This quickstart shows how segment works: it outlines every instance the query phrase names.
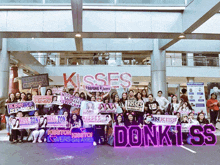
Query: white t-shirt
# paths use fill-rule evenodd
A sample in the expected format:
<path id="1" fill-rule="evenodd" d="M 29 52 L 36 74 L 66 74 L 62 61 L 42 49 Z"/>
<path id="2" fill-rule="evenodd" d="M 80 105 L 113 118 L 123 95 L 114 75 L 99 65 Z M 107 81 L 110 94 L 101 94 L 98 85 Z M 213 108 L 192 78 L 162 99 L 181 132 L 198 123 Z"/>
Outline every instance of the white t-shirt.
<path id="1" fill-rule="evenodd" d="M 169 101 L 164 97 L 163 96 L 159 97 L 157 95 L 156 100 L 159 104 L 159 108 L 162 110 L 163 110 L 169 105 Z"/>

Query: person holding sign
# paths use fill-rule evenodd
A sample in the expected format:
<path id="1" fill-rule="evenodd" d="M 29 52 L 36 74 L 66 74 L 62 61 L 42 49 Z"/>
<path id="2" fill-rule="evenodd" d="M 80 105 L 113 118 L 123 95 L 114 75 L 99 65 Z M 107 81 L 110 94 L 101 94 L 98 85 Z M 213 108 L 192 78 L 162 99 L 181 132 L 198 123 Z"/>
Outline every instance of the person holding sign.
<path id="1" fill-rule="evenodd" d="M 177 111 L 180 106 L 180 104 L 179 104 L 177 96 L 173 95 L 175 96 L 171 96 L 171 104 L 170 102 L 166 110 L 166 114 L 171 115 L 172 115 Z"/>
<path id="2" fill-rule="evenodd" d="M 209 122 L 206 118 L 205 120 L 205 116 L 203 112 L 200 112 L 198 115 L 197 119 L 200 125 L 210 124 L 209 123 Z"/>
<path id="3" fill-rule="evenodd" d="M 148 98 L 149 100 L 150 101 L 145 104 L 145 109 L 146 113 L 153 114 L 157 113 L 156 112 L 159 108 L 159 104 L 155 99 L 154 101 L 153 94 L 149 94 Z"/>
<path id="4" fill-rule="evenodd" d="M 71 129 L 74 128 L 81 128 L 82 124 L 81 120 L 78 118 L 77 114 L 73 114 L 71 120 Z"/>
<path id="5" fill-rule="evenodd" d="M 214 93 L 211 94 L 211 100 L 210 98 L 207 102 L 207 106 L 210 110 L 210 121 L 216 128 L 216 122 L 219 110 L 219 103 L 217 99 L 217 95 Z M 216 129 L 218 129 L 217 127 Z"/>

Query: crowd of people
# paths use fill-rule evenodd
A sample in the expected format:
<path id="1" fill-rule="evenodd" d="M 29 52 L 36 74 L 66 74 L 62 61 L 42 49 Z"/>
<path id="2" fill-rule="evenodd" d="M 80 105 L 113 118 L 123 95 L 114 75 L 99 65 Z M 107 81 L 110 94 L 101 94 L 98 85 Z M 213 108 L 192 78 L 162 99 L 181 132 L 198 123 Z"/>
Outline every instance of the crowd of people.
<path id="1" fill-rule="evenodd" d="M 197 114 L 197 119 L 194 118 L 194 111 L 188 101 L 186 94 L 186 89 L 182 89 L 183 96 L 182 94 L 180 101 L 176 95 L 171 96 L 171 103 L 163 96 L 163 91 L 158 91 L 156 98 L 151 94 L 147 94 L 147 91 L 144 89 L 136 93 L 132 90 L 123 93 L 121 97 L 116 92 L 108 93 L 94 92 L 96 93 L 83 92 L 79 93 L 78 90 L 71 89 L 67 90 L 66 87 L 63 92 L 66 92 L 77 97 L 87 100 L 95 102 L 111 103 L 115 103 L 117 107 L 121 108 L 122 112 L 114 114 L 109 114 L 112 116 L 112 120 L 106 125 L 93 125 L 90 127 L 94 128 L 94 145 L 107 143 L 113 146 L 114 136 L 114 125 L 122 125 L 128 127 L 132 125 L 138 125 L 142 128 L 145 124 L 152 128 L 153 123 L 151 122 L 152 116 L 157 115 L 176 115 L 178 119 L 177 126 L 185 123 L 205 125 L 203 124 L 209 124 L 209 121 L 205 118 L 205 114 L 201 112 Z M 10 140 L 12 143 L 23 142 L 23 137 L 28 136 L 28 141 L 32 141 L 33 143 L 45 141 L 45 135 L 47 131 L 47 123 L 42 119 L 36 129 L 21 130 L 17 129 L 13 129 L 13 126 L 11 126 L 9 120 L 15 119 L 15 117 L 21 117 L 49 115 L 64 115 L 67 119 L 67 124 L 69 128 L 76 128 L 85 127 L 80 110 L 80 108 L 76 108 L 66 104 L 61 105 L 53 104 L 37 105 L 36 111 L 26 112 L 19 112 L 15 114 L 8 114 L 7 107 L 7 103 L 11 103 L 28 101 L 32 100 L 32 93 L 16 92 L 18 93 L 10 93 L 9 97 L 6 101 L 5 111 L 6 119 L 6 128 L 10 137 Z M 210 100 L 207 101 L 207 106 L 210 111 L 211 123 L 216 126 L 216 121 L 219 109 L 219 104 L 217 100 L 217 96 L 213 93 Z M 140 112 L 128 110 L 126 108 L 126 100 L 134 100 L 144 103 L 144 111 Z M 47 89 L 45 95 L 49 96 L 54 95 L 51 89 Z M 170 131 L 175 134 L 177 130 L 173 129 Z M 38 95 L 41 95 L 39 88 Z M 20 138 L 18 141 L 18 136 Z M 186 132 L 186 136 L 188 136 Z"/>

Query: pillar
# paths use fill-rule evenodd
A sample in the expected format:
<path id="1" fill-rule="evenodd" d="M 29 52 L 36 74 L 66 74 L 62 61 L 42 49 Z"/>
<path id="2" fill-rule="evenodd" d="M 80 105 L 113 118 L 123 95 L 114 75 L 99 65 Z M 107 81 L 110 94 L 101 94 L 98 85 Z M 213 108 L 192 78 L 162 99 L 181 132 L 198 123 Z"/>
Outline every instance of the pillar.
<path id="1" fill-rule="evenodd" d="M 123 64 L 122 61 L 122 53 L 120 52 L 121 53 L 116 53 L 116 64 L 117 66 L 121 66 Z"/>
<path id="2" fill-rule="evenodd" d="M 9 77 L 9 70 L 10 60 L 10 56 L 7 50 L 7 40 L 8 39 L 4 38 L 2 40 L 2 49 L 0 53 L 0 84 L 0 113 L 4 113 L 5 111 L 5 107 L 4 109 L 5 103 L 5 99 L 9 98 L 8 97 Z"/>
<path id="3" fill-rule="evenodd" d="M 41 95 L 44 96 L 45 96 L 46 90 L 48 88 L 44 87 L 41 87 Z"/>
<path id="4" fill-rule="evenodd" d="M 19 91 L 19 86 L 18 79 L 16 82 L 15 79 L 16 78 L 18 77 L 18 67 L 17 66 L 13 66 L 10 68 L 10 72 L 9 87 L 9 93 L 15 93 Z"/>
<path id="5" fill-rule="evenodd" d="M 220 54 L 218 54 L 218 61 L 217 66 L 220 66 Z"/>
<path id="6" fill-rule="evenodd" d="M 38 53 L 38 60 L 42 65 L 46 65 L 46 62 L 47 58 L 46 60 L 47 56 L 47 53 Z"/>
<path id="7" fill-rule="evenodd" d="M 56 56 L 56 66 L 60 66 L 60 53 L 57 53 Z"/>
<path id="8" fill-rule="evenodd" d="M 166 75 L 166 55 L 165 50 L 159 50 L 159 41 L 158 39 L 154 39 L 154 44 L 153 51 L 151 57 L 151 87 L 152 93 L 154 96 L 155 97 L 157 96 L 157 92 L 160 90 L 162 91 L 164 96 L 168 95 L 167 94 L 167 90 Z"/>
<path id="9" fill-rule="evenodd" d="M 187 77 L 187 82 L 194 82 L 195 78 L 193 77 Z"/>
<path id="10" fill-rule="evenodd" d="M 188 53 L 186 54 L 187 58 L 187 66 L 194 66 L 194 54 L 192 53 Z"/>

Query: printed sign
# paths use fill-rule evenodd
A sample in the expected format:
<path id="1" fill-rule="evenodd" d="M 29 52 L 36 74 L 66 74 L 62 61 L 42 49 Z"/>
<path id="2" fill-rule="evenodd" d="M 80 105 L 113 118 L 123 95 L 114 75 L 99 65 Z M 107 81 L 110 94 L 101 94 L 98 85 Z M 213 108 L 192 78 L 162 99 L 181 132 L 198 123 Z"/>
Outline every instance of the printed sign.
<path id="1" fill-rule="evenodd" d="M 92 143 L 93 141 L 93 128 L 80 128 L 64 129 L 60 128 L 57 130 L 48 130 L 47 135 L 47 142 L 50 143 Z"/>
<path id="2" fill-rule="evenodd" d="M 188 98 L 189 102 L 190 103 L 192 107 L 195 112 L 194 114 L 196 115 L 202 111 L 207 115 L 206 104 L 205 94 L 204 87 L 204 83 L 198 83 L 192 82 L 194 83 L 187 83 Z"/>
<path id="3" fill-rule="evenodd" d="M 58 94 L 59 95 L 63 92 L 64 88 L 65 87 L 58 87 L 60 88 L 53 87 L 52 90 L 53 95 L 54 94 Z"/>
<path id="4" fill-rule="evenodd" d="M 127 110 L 135 111 L 144 112 L 144 102 L 143 101 L 139 102 L 141 101 L 131 100 L 127 100 L 125 104 Z"/>
<path id="5" fill-rule="evenodd" d="M 40 84 L 42 86 L 40 87 L 45 87 L 49 86 L 49 83 L 48 74 L 39 74 L 41 75 L 29 76 L 22 77 L 22 89 L 38 88 Z"/>
<path id="6" fill-rule="evenodd" d="M 36 107 L 34 102 L 32 101 L 25 101 L 27 102 L 23 102 L 9 103 L 7 104 L 8 114 L 17 113 L 19 111 L 25 112 L 32 111 L 36 110 Z"/>
<path id="7" fill-rule="evenodd" d="M 177 116 L 167 115 L 153 115 L 152 119 L 152 123 L 156 125 L 176 125 L 178 120 Z"/>
<path id="8" fill-rule="evenodd" d="M 106 103 L 99 103 L 98 108 L 99 109 L 99 113 L 116 113 L 117 108 L 116 104 L 112 103 L 104 104 Z"/>
<path id="9" fill-rule="evenodd" d="M 66 117 L 63 115 L 46 115 L 44 116 L 44 120 L 47 120 L 45 121 L 46 123 L 46 125 L 44 126 L 49 127 L 65 127 L 67 126 Z"/>
<path id="10" fill-rule="evenodd" d="M 86 90 L 89 92 L 110 92 L 111 88 L 111 86 L 107 86 L 97 85 L 86 85 Z"/>
<path id="11" fill-rule="evenodd" d="M 69 105 L 76 107 L 80 107 L 81 103 L 83 99 L 79 97 L 74 97 L 76 96 L 66 93 L 62 92 L 61 95 L 61 103 Z"/>
<path id="12" fill-rule="evenodd" d="M 33 95 L 33 100 L 35 104 L 48 104 L 52 103 L 52 100 L 53 96 L 47 96 L 35 95 L 34 97 Z"/>
<path id="13" fill-rule="evenodd" d="M 11 126 L 11 128 L 16 129 L 34 129 L 38 128 L 39 124 L 39 121 L 40 117 L 36 117 L 32 116 L 34 117 L 17 117 L 12 119 L 11 117 L 9 121 L 9 122 Z"/>
<path id="14" fill-rule="evenodd" d="M 84 124 L 91 124 L 95 125 L 93 124 L 102 125 L 107 125 L 111 120 L 111 116 L 109 115 L 98 115 L 94 116 L 94 115 L 92 116 L 82 116 L 82 121 L 83 119 Z"/>

